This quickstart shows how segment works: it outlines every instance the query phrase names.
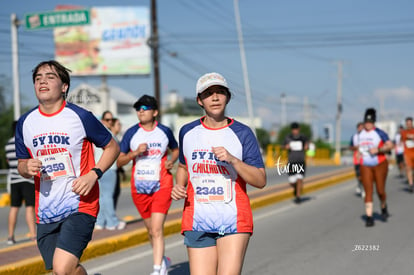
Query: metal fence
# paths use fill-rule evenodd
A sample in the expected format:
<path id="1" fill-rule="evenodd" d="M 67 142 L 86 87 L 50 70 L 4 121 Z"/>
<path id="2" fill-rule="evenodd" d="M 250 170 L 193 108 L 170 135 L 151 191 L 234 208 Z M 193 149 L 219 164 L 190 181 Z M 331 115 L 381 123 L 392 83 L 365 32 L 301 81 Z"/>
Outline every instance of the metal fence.
<path id="1" fill-rule="evenodd" d="M 0 169 L 0 193 L 8 192 L 7 191 L 7 179 L 8 169 Z"/>

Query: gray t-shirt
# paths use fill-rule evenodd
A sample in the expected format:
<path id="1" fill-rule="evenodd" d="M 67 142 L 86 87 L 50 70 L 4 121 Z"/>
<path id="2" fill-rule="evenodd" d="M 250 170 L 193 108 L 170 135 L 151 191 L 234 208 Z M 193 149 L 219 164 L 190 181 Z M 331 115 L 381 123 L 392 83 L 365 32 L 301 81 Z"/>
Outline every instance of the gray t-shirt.
<path id="1" fill-rule="evenodd" d="M 289 144 L 290 148 L 288 152 L 288 161 L 291 163 L 304 163 L 305 161 L 305 146 L 308 141 L 307 137 L 304 136 L 300 134 L 296 136 L 294 136 L 290 134 L 285 138 L 284 145 L 285 145 Z"/>

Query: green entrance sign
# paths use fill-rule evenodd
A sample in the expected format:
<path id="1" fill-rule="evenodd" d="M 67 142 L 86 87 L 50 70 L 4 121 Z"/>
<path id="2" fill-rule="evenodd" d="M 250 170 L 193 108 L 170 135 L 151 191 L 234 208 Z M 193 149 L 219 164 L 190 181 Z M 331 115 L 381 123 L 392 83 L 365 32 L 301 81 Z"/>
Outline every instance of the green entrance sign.
<path id="1" fill-rule="evenodd" d="M 80 25 L 86 25 L 90 24 L 90 10 L 64 10 L 60 11 L 55 11 L 51 12 L 37 13 L 27 14 L 25 17 L 26 28 L 30 30 L 49 28 L 64 27 Z"/>

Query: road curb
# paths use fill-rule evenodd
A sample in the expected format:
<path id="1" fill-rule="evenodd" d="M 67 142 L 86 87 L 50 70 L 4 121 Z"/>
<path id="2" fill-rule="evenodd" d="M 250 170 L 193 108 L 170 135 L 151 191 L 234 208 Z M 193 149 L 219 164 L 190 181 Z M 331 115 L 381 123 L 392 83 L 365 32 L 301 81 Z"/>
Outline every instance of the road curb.
<path id="1" fill-rule="evenodd" d="M 0 195 L 0 207 L 3 207 L 10 206 L 11 201 L 10 196 L 10 194 L 8 193 L 4 193 Z"/>
<path id="2" fill-rule="evenodd" d="M 115 236 L 93 241 L 89 243 L 88 247 L 85 250 L 80 262 L 92 259 L 96 257 L 101 256 L 144 243 L 148 241 L 148 235 L 145 228 L 139 228 L 139 229 Z M 0 267 L 0 275 L 7 274 L 28 274 L 26 275 L 44 274 L 48 272 L 44 269 L 44 264 L 42 259 L 39 255 L 30 259 L 20 261 Z M 355 174 L 353 170 L 336 175 L 329 176 L 324 179 L 309 183 L 304 185 L 304 194 L 311 193 L 330 186 L 355 178 Z M 261 196 L 257 198 L 251 199 L 251 206 L 253 210 L 283 201 L 294 197 L 293 196 L 292 189 L 290 188 Z M 165 236 L 178 233 L 181 231 L 181 218 L 166 221 L 164 228 L 164 232 Z"/>

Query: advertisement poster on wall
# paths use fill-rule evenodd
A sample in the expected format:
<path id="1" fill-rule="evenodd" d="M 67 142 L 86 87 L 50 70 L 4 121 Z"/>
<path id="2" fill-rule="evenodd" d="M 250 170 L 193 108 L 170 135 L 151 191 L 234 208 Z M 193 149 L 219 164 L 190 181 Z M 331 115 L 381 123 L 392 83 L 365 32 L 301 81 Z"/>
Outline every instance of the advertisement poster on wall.
<path id="1" fill-rule="evenodd" d="M 54 28 L 55 54 L 55 59 L 67 67 L 72 70 L 72 75 L 78 76 L 109 75 L 146 75 L 150 74 L 151 68 L 151 50 L 147 43 L 151 33 L 149 17 L 149 9 L 146 7 L 139 7 L 132 6 L 128 7 L 94 7 L 90 8 L 90 25 Z M 74 7 L 60 6 L 55 9 L 74 9 Z"/>

